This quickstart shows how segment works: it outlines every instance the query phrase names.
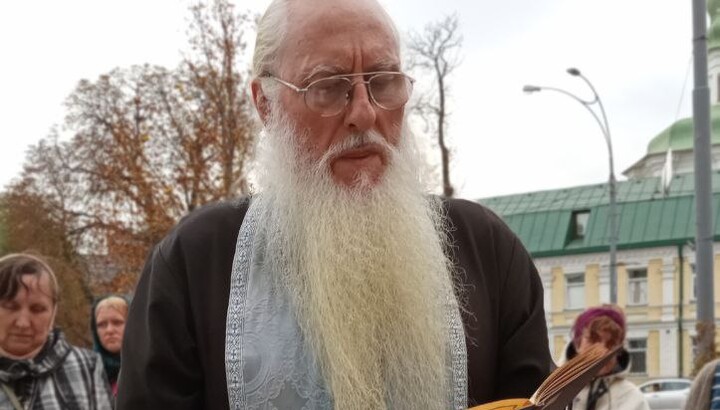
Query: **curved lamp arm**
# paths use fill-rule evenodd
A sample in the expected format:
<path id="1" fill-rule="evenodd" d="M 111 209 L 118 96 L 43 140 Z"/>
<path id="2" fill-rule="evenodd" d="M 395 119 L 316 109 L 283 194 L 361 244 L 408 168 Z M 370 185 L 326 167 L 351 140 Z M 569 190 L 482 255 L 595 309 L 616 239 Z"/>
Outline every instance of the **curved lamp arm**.
<path id="1" fill-rule="evenodd" d="M 576 68 L 567 69 L 568 74 L 579 77 L 588 85 L 593 94 L 593 100 L 584 100 L 578 97 L 574 94 L 560 88 L 531 85 L 525 85 L 522 90 L 527 93 L 531 93 L 546 90 L 557 92 L 570 97 L 584 106 L 593 116 L 600 128 L 607 145 L 609 157 L 609 200 L 610 216 L 609 220 L 610 228 L 610 303 L 617 303 L 617 283 L 616 260 L 616 253 L 618 237 L 617 226 L 618 218 L 616 200 L 616 181 L 614 171 L 614 164 L 612 144 L 606 112 L 599 96 L 591 82 Z M 597 113 L 591 106 L 597 103 L 600 111 L 600 117 Z"/>
<path id="2" fill-rule="evenodd" d="M 523 91 L 528 93 L 538 92 L 544 90 L 557 92 L 565 95 L 573 99 L 584 106 L 591 114 L 599 126 L 606 142 L 610 157 L 610 170 L 612 178 L 614 178 L 614 166 L 612 145 L 607 117 L 602 102 L 594 88 L 587 78 L 578 71 L 574 75 L 569 68 L 568 72 L 573 75 L 578 76 L 586 82 L 592 91 L 594 98 L 591 100 L 585 100 L 568 91 L 556 87 L 529 85 L 523 86 Z M 602 118 L 590 107 L 596 102 L 599 106 Z"/>

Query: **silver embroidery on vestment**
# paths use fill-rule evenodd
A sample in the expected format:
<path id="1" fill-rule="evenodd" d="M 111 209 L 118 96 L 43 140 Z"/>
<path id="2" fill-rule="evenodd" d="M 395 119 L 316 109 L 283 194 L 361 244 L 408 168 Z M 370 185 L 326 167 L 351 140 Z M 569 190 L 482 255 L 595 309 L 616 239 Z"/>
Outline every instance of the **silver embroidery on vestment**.
<path id="1" fill-rule="evenodd" d="M 264 238 L 257 224 L 263 210 L 260 198 L 255 198 L 250 205 L 239 232 L 232 266 L 229 299 L 226 321 L 225 365 L 229 405 L 231 410 L 255 409 L 333 409 L 332 400 L 325 387 L 314 357 L 304 342 L 294 316 L 292 306 L 286 293 L 277 291 L 271 278 L 274 272 L 263 271 Z M 448 408 L 463 410 L 467 408 L 467 356 L 464 332 L 459 309 L 452 289 L 446 289 L 446 315 L 449 334 L 448 346 L 452 388 L 448 393 Z"/>
<path id="2" fill-rule="evenodd" d="M 228 396 L 231 409 L 245 409 L 243 374 L 241 367 L 243 320 L 244 303 L 247 299 L 247 273 L 249 264 L 250 238 L 255 233 L 258 208 L 253 206 L 252 200 L 242 223 L 236 244 L 236 248 L 232 265 L 229 300 L 226 321 L 226 339 L 225 362 Z"/>
<path id="3" fill-rule="evenodd" d="M 456 410 L 463 410 L 467 409 L 467 393 L 468 389 L 467 370 L 467 355 L 465 335 L 457 300 L 451 289 L 447 294 L 448 320 L 451 355 L 451 369 L 452 373 L 451 383 L 453 387 L 451 394 L 451 402 Z"/>

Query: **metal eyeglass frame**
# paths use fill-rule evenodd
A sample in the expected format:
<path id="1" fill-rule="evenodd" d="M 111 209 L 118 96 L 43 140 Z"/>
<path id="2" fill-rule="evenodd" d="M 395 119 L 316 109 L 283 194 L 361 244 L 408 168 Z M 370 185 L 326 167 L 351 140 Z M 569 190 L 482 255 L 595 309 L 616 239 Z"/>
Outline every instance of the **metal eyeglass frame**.
<path id="1" fill-rule="evenodd" d="M 389 111 L 397 109 L 403 106 L 407 101 L 395 108 L 388 108 L 377 102 L 369 86 L 370 82 L 376 77 L 380 75 L 400 75 L 410 81 L 410 89 L 408 93 L 408 100 L 412 92 L 415 81 L 415 79 L 404 73 L 399 71 L 377 71 L 373 72 L 369 72 L 346 74 L 341 74 L 320 78 L 309 83 L 306 87 L 302 88 L 295 85 L 270 74 L 263 77 L 272 79 L 298 93 L 303 95 L 303 100 L 307 108 L 323 117 L 331 117 L 340 114 L 347 106 L 350 100 L 350 93 L 346 96 L 344 105 L 336 112 L 327 114 L 323 114 L 311 108 L 306 99 L 307 91 L 315 84 L 322 81 L 333 79 L 341 79 L 347 81 L 350 85 L 350 91 L 357 84 L 364 84 L 372 103 L 381 108 Z M 367 80 L 353 81 L 349 77 L 359 77 L 369 76 Z"/>

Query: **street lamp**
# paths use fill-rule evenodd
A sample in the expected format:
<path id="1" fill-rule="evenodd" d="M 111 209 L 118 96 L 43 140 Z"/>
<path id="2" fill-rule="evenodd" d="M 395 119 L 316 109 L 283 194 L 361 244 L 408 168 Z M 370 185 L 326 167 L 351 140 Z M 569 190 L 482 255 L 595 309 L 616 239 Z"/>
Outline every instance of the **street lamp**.
<path id="1" fill-rule="evenodd" d="M 614 171 L 613 151 L 609 127 L 604 107 L 600 98 L 591 82 L 576 68 L 567 68 L 567 73 L 573 76 L 581 78 L 589 87 L 593 94 L 593 100 L 584 100 L 565 90 L 553 87 L 549 87 L 532 85 L 525 85 L 522 90 L 527 93 L 531 93 L 546 90 L 558 92 L 572 98 L 584 106 L 592 115 L 600 127 L 607 145 L 609 157 L 609 213 L 610 235 L 609 239 L 610 257 L 610 303 L 617 304 L 617 274 L 616 270 L 617 264 L 616 259 L 618 235 L 617 228 L 618 215 L 616 201 L 616 181 Z M 594 109 L 596 103 L 599 108 L 600 117 Z"/>

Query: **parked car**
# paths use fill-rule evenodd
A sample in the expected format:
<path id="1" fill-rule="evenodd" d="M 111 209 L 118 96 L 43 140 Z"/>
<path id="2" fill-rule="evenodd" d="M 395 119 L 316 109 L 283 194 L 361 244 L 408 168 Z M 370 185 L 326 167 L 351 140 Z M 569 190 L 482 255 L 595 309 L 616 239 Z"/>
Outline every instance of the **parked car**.
<path id="1" fill-rule="evenodd" d="M 665 379 L 658 379 L 650 380 L 638 386 L 644 395 L 649 405 L 652 410 L 683 410 L 688 396 L 692 381 L 688 379 L 680 378 L 669 378 Z"/>

